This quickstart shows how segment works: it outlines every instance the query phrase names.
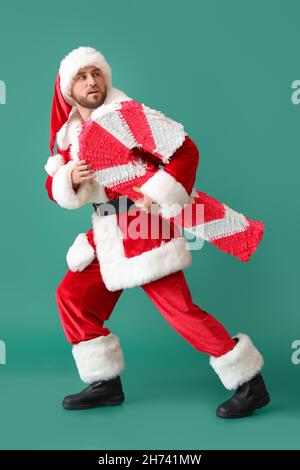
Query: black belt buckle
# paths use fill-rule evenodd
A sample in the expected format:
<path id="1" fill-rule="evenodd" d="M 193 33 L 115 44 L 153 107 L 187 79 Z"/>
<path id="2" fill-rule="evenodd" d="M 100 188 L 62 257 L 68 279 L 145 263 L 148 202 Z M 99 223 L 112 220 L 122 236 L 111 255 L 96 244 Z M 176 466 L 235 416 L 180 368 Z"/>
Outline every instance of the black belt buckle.
<path id="1" fill-rule="evenodd" d="M 134 205 L 134 201 L 124 196 L 109 201 L 104 203 L 93 203 L 93 207 L 96 213 L 101 216 L 104 216 L 117 214 L 123 212 L 127 212 L 132 205 Z"/>

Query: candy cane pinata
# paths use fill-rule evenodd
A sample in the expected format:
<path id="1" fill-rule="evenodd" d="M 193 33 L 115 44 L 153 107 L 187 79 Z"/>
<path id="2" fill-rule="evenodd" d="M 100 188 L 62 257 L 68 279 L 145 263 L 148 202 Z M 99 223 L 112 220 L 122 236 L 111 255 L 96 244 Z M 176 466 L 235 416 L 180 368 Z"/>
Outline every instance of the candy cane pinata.
<path id="1" fill-rule="evenodd" d="M 121 194 L 135 201 L 142 196 L 131 188 L 143 185 L 154 173 L 154 166 L 141 157 L 136 158 L 133 149 L 138 148 L 150 153 L 159 158 L 164 163 L 168 163 L 174 152 L 181 146 L 187 135 L 182 125 L 159 112 L 135 101 L 130 100 L 103 105 L 92 113 L 92 119 L 84 122 L 79 137 L 79 158 L 90 164 L 95 173 L 95 178 L 100 184 L 109 188 L 113 188 Z M 262 221 L 254 221 L 204 193 L 194 188 L 190 196 L 190 200 L 175 217 L 168 217 L 179 227 L 187 232 L 204 239 L 226 253 L 234 255 L 242 261 L 248 261 L 256 249 L 263 235 L 264 227 Z M 201 203 L 204 207 L 203 220 L 199 223 L 196 216 L 196 209 Z M 189 213 L 189 217 L 185 217 L 185 213 Z"/>

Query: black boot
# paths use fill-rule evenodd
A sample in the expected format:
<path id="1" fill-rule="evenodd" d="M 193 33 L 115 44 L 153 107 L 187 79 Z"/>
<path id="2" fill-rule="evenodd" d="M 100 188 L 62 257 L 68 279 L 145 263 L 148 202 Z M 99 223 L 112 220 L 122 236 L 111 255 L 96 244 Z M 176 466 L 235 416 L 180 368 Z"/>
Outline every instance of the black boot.
<path id="1" fill-rule="evenodd" d="M 65 409 L 73 410 L 77 410 L 103 406 L 118 405 L 122 403 L 125 399 L 122 387 L 120 376 L 114 378 L 109 380 L 102 380 L 91 384 L 86 388 L 77 394 L 71 395 L 65 397 L 62 404 Z"/>
<path id="2" fill-rule="evenodd" d="M 220 405 L 216 411 L 217 416 L 224 418 L 240 418 L 248 416 L 256 410 L 265 406 L 271 401 L 262 376 L 260 373 L 247 382 L 238 387 L 235 393 L 231 398 Z"/>

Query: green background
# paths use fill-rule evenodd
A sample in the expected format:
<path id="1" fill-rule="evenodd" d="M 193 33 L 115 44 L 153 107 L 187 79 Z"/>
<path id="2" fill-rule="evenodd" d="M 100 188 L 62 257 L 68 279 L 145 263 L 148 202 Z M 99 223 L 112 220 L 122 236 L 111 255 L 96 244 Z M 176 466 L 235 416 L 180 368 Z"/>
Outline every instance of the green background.
<path id="1" fill-rule="evenodd" d="M 299 297 L 299 147 L 300 107 L 291 103 L 291 82 L 300 78 L 299 35 L 300 2 L 296 1 L 257 0 L 241 1 L 170 1 L 59 1 L 47 2 L 9 2 L 0 6 L 0 77 L 7 85 L 7 104 L 0 107 L 1 199 L 1 305 L 0 338 L 7 343 L 7 365 L 0 365 L 0 448 L 9 449 L 256 449 L 299 448 L 300 367 L 291 363 L 291 343 L 300 337 Z M 124 292 L 107 326 L 120 337 L 127 366 L 122 377 L 126 400 L 121 406 L 74 412 L 64 411 L 61 406 L 63 396 L 83 388 L 61 327 L 54 294 L 67 269 L 65 255 L 75 236 L 91 227 L 91 206 L 75 211 L 64 210 L 48 199 L 44 186 L 46 175 L 43 167 L 48 157 L 48 128 L 54 81 L 61 57 L 79 45 L 91 45 L 102 51 L 112 66 L 114 87 L 181 122 L 197 144 L 201 154 L 196 187 L 252 218 L 265 222 L 265 236 L 250 263 L 243 263 L 208 244 L 201 250 L 193 252 L 193 265 L 185 271 L 195 302 L 218 318 L 232 334 L 242 331 L 249 334 L 265 358 L 264 377 L 271 394 L 272 404 L 251 417 L 241 420 L 222 420 L 215 417 L 215 407 L 230 395 L 208 364 L 208 357 L 198 352 L 169 326 L 139 287 Z"/>

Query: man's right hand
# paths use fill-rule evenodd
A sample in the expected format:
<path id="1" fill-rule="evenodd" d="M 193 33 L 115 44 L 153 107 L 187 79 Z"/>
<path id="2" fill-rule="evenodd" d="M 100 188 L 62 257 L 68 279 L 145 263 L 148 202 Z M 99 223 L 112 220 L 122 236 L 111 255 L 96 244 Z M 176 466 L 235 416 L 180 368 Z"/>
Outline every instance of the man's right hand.
<path id="1" fill-rule="evenodd" d="M 76 165 L 72 171 L 71 174 L 72 185 L 74 190 L 77 190 L 80 184 L 81 183 L 85 181 L 90 181 L 91 183 L 94 177 L 94 174 L 90 166 L 91 165 L 86 164 L 86 160 L 80 160 L 76 162 Z"/>

